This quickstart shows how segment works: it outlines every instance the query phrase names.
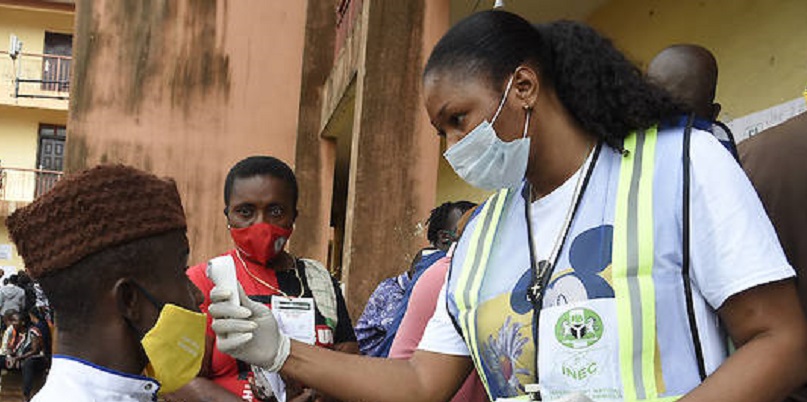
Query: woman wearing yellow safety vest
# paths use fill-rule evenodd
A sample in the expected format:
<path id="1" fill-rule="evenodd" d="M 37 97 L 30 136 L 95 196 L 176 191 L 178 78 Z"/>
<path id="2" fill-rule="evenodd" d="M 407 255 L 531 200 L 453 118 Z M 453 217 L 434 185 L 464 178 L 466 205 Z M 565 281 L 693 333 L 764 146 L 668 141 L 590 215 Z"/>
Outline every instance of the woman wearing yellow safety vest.
<path id="1" fill-rule="evenodd" d="M 341 399 L 373 401 L 440 401 L 448 399 L 474 367 L 494 400 L 527 399 L 560 400 L 575 395 L 598 401 L 778 401 L 807 378 L 807 328 L 795 293 L 794 276 L 756 194 L 733 159 L 710 134 L 695 130 L 665 93 L 645 82 L 639 71 L 605 39 L 581 23 L 559 22 L 535 27 L 511 13 L 493 11 L 474 14 L 453 27 L 434 48 L 424 73 L 424 96 L 431 121 L 450 146 L 444 155 L 460 176 L 472 185 L 496 191 L 472 218 L 456 248 L 444 290 L 416 354 L 408 361 L 381 360 L 333 353 L 287 340 L 266 308 L 241 297 L 240 306 L 229 304 L 234 291 L 218 287 L 211 294 L 219 349 L 240 359 L 284 374 Z M 727 355 L 729 338 L 737 350 Z"/>

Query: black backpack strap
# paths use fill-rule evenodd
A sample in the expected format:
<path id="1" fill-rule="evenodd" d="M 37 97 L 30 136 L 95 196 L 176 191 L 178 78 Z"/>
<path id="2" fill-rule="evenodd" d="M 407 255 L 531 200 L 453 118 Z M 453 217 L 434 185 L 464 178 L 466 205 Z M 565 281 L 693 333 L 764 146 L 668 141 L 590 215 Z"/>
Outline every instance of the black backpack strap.
<path id="1" fill-rule="evenodd" d="M 717 126 L 726 133 L 727 136 L 730 143 L 730 152 L 738 164 L 741 164 L 737 148 L 737 144 L 733 133 L 729 127 L 724 123 L 716 119 L 713 124 Z"/>
<path id="2" fill-rule="evenodd" d="M 682 216 L 683 224 L 683 251 L 682 274 L 690 332 L 695 351 L 699 375 L 702 383 L 706 378 L 706 373 L 703 349 L 699 335 L 696 319 L 692 293 L 692 287 L 690 277 L 690 242 L 690 196 L 691 180 L 690 163 L 691 133 L 694 120 L 694 115 L 690 114 L 688 118 L 686 127 L 684 131 L 682 156 L 683 164 L 683 198 L 682 202 L 683 206 Z"/>

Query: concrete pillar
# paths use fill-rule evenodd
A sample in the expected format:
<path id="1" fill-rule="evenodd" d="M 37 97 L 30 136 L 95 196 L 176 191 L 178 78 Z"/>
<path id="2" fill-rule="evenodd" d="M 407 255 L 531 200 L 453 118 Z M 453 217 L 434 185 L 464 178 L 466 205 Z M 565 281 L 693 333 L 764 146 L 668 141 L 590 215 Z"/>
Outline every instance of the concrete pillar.
<path id="1" fill-rule="evenodd" d="M 334 143 L 321 137 L 322 89 L 328 79 L 334 60 L 335 16 L 333 2 L 323 1 L 313 1 L 308 4 L 306 20 L 305 43 L 303 57 L 299 120 L 297 139 L 295 171 L 300 189 L 300 197 L 298 203 L 299 214 L 295 226 L 295 232 L 290 245 L 292 253 L 326 263 L 328 256 L 328 243 L 329 239 L 335 156 Z"/>
<path id="2" fill-rule="evenodd" d="M 425 243 L 425 236 L 419 227 L 435 204 L 439 148 L 439 142 L 428 122 L 422 102 L 421 79 L 423 66 L 434 43 L 449 26 L 449 0 L 380 1 L 365 0 L 361 26 L 364 45 L 359 57 L 355 106 L 343 265 L 348 304 L 352 317 L 358 318 L 368 297 L 382 279 L 399 274 L 408 268 L 413 256 Z"/>

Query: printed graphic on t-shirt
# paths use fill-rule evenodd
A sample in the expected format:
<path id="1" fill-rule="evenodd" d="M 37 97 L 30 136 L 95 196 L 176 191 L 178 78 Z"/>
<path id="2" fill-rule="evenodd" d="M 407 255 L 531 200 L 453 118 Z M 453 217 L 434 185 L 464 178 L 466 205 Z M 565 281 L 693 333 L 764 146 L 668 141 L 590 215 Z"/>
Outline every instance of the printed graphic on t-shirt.
<path id="1" fill-rule="evenodd" d="M 532 341 L 533 323 L 533 307 L 527 293 L 532 282 L 532 271 L 524 266 L 523 273 L 510 292 L 485 301 L 480 306 L 476 316 L 485 318 L 478 322 L 479 332 L 493 334 L 480 342 L 480 348 L 487 378 L 496 395 L 515 396 L 524 393 L 524 384 L 534 383 L 535 349 Z M 613 229 L 612 225 L 601 225 L 584 231 L 570 240 L 568 250 L 570 267 L 554 272 L 544 297 L 544 310 L 558 306 L 569 306 L 595 299 L 613 299 L 614 293 L 611 283 L 611 252 Z M 597 311 L 590 308 L 577 308 L 566 311 L 551 324 L 552 331 L 548 334 L 543 332 L 539 336 L 551 336 L 569 352 L 564 353 L 565 361 L 560 363 L 560 373 L 573 382 L 587 381 L 596 375 L 604 357 L 586 351 L 600 342 L 606 330 L 605 324 Z"/>

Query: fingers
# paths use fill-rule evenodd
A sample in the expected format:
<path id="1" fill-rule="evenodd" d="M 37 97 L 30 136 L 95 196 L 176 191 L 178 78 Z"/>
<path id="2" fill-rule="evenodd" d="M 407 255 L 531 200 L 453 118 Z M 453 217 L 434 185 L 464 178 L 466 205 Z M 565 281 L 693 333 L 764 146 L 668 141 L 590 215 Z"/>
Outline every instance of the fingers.
<path id="1" fill-rule="evenodd" d="M 222 302 L 218 302 L 210 305 L 208 309 L 209 314 L 215 319 L 225 319 L 227 318 L 244 319 L 251 317 L 254 313 L 249 309 L 242 306 L 235 306 L 231 304 Z"/>
<path id="2" fill-rule="evenodd" d="M 251 301 L 248 296 L 245 292 L 243 288 L 239 282 L 238 285 L 238 291 L 240 299 L 242 302 L 242 303 L 246 301 Z"/>
<path id="3" fill-rule="evenodd" d="M 210 298 L 212 303 L 225 302 L 229 302 L 233 295 L 231 290 L 219 286 L 215 286 L 210 293 Z"/>
<path id="4" fill-rule="evenodd" d="M 230 354 L 237 351 L 248 343 L 253 337 L 252 333 L 235 333 L 225 337 L 217 336 L 217 346 L 219 350 L 225 353 Z"/>
<path id="5" fill-rule="evenodd" d="M 219 319 L 212 322 L 211 327 L 217 334 L 221 336 L 233 334 L 246 333 L 250 333 L 258 328 L 258 324 L 252 321 L 233 319 Z"/>

